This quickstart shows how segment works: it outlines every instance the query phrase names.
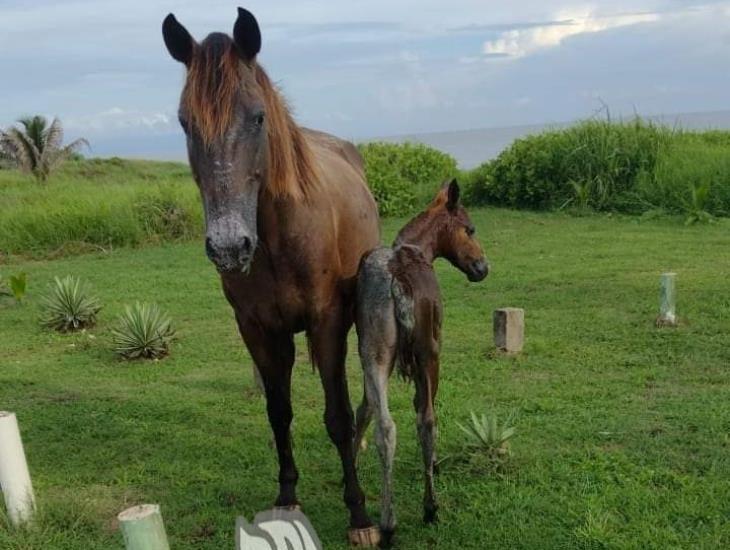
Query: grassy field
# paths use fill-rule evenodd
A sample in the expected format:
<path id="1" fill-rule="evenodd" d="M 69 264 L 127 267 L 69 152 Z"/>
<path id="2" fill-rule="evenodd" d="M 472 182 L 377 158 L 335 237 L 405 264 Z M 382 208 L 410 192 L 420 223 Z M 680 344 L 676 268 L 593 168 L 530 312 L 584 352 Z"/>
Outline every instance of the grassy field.
<path id="1" fill-rule="evenodd" d="M 671 221 L 602 216 L 578 217 L 482 209 L 473 216 L 495 270 L 484 283 L 473 285 L 444 262 L 437 265 L 445 302 L 439 449 L 445 460 L 437 480 L 442 522 L 429 528 L 421 524 L 422 477 L 411 402 L 412 388 L 399 381 L 393 383 L 392 406 L 399 431 L 395 478 L 399 548 L 726 548 L 730 546 L 730 243 L 728 220 L 707 226 L 682 227 Z M 107 549 L 123 547 L 114 517 L 123 507 L 142 502 L 160 502 L 173 549 L 230 549 L 236 515 L 251 517 L 274 501 L 277 469 L 262 398 L 255 389 L 249 357 L 241 344 L 212 266 L 205 259 L 200 241 L 129 249 L 44 261 L 22 260 L 0 265 L 3 274 L 27 271 L 30 292 L 26 303 L 0 302 L 0 408 L 17 411 L 41 511 L 34 529 L 14 533 L 0 515 L 0 549 Z M 294 377 L 294 449 L 301 475 L 299 497 L 326 548 L 345 548 L 346 511 L 341 501 L 339 462 L 322 424 L 323 396 L 300 339 Z M 124 304 L 140 299 L 157 301 L 172 314 L 180 333 L 171 356 L 157 363 L 124 363 L 109 352 L 109 330 Z M 98 327 L 85 334 L 63 336 L 45 332 L 37 325 L 39 295 L 54 275 L 78 274 L 91 282 L 105 304 Z M 520 410 L 511 463 L 498 474 L 462 457 L 464 440 L 457 425 L 473 410 L 507 414 L 513 407 Z M 491 311 L 506 304 L 526 308 L 527 341 L 524 353 L 511 359 L 491 350 Z M 680 328 L 655 329 L 659 273 L 669 270 L 678 272 Z M 377 517 L 380 473 L 374 445 L 363 454 L 360 472 L 373 516 Z M 348 362 L 353 400 L 360 399 L 360 368 L 352 345 Z M 385 236 L 390 238 L 404 220 L 385 220 Z"/>
<path id="2" fill-rule="evenodd" d="M 38 184 L 30 176 L 14 170 L 0 170 L 0 258 L 21 254 L 27 257 L 57 257 L 79 252 L 110 250 L 116 247 L 182 240 L 201 233 L 203 215 L 197 189 L 192 181 L 189 167 L 183 163 L 112 159 L 92 159 L 65 163 L 46 184 Z"/>

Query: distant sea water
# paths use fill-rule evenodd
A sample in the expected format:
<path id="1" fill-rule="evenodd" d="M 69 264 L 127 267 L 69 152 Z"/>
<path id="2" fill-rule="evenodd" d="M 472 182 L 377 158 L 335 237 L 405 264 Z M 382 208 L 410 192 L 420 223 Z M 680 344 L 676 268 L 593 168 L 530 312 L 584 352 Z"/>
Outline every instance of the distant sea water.
<path id="1" fill-rule="evenodd" d="M 486 128 L 455 131 L 400 135 L 357 140 L 361 142 L 375 141 L 398 142 L 410 141 L 427 144 L 452 155 L 457 161 L 461 168 L 469 169 L 495 157 L 516 139 L 548 129 L 567 127 L 573 122 L 542 124 L 496 128 Z M 92 146 L 91 155 L 104 157 L 113 156 L 167 160 L 187 161 L 183 134 L 179 132 L 175 134 L 149 135 L 101 140 L 91 138 Z M 673 127 L 679 127 L 692 130 L 713 129 L 730 129 L 730 110 L 725 111 L 652 116 L 644 118 Z"/>
<path id="2" fill-rule="evenodd" d="M 436 148 L 453 156 L 461 168 L 470 169 L 495 157 L 515 140 L 523 137 L 550 129 L 567 127 L 574 123 L 557 123 L 553 124 L 530 125 L 498 128 L 492 128 L 391 136 L 366 141 L 382 141 L 395 143 L 406 142 L 422 143 Z M 730 111 L 709 112 L 652 116 L 643 118 L 671 127 L 692 130 L 721 129 L 730 129 Z"/>

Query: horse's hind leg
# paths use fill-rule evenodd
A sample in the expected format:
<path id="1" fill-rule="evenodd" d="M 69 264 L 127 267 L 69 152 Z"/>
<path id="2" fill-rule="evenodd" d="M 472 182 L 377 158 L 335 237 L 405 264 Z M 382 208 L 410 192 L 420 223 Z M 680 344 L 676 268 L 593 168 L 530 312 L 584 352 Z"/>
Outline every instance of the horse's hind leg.
<path id="1" fill-rule="evenodd" d="M 418 434 L 422 450 L 425 471 L 424 512 L 424 522 L 433 523 L 437 521 L 437 514 L 438 506 L 436 500 L 434 482 L 434 474 L 436 455 L 435 449 L 436 431 L 436 418 L 434 408 L 434 401 L 438 384 L 438 371 L 439 367 L 438 356 L 434 355 L 423 362 L 419 367 L 415 378 L 416 392 L 414 403 L 416 409 Z"/>
<path id="2" fill-rule="evenodd" d="M 396 446 L 396 427 L 389 411 L 388 402 L 388 380 L 391 366 L 393 361 L 392 352 L 385 352 L 386 357 L 379 361 L 363 358 L 363 365 L 365 377 L 365 388 L 367 399 L 376 417 L 375 437 L 382 468 L 382 483 L 380 527 L 384 545 L 388 545 L 393 537 L 396 525 L 396 520 L 393 502 L 393 477 L 394 457 Z"/>
<path id="3" fill-rule="evenodd" d="M 362 443 L 366 432 L 372 420 L 373 411 L 367 397 L 367 393 L 364 389 L 362 401 L 356 412 L 355 433 L 353 444 L 355 457 L 357 459 L 358 454 L 361 449 Z"/>

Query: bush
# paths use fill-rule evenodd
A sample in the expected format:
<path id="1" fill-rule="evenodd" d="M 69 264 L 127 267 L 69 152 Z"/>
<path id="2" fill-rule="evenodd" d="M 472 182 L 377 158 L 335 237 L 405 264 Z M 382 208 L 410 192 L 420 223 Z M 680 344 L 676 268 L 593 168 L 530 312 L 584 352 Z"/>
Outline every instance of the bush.
<path id="1" fill-rule="evenodd" d="M 155 359 L 161 358 L 168 354 L 170 344 L 175 334 L 169 317 L 161 311 L 156 304 L 142 304 L 138 302 L 133 306 L 127 306 L 124 314 L 120 317 L 118 329 L 113 330 L 114 344 L 114 352 L 126 359 L 136 359 L 140 358 Z"/>
<path id="2" fill-rule="evenodd" d="M 43 316 L 41 320 L 42 325 L 48 328 L 62 332 L 69 332 L 93 326 L 96 322 L 97 315 L 101 308 L 97 299 L 91 295 L 87 286 L 82 284 L 79 278 L 68 276 L 63 279 L 56 277 L 49 292 L 43 299 Z"/>
<path id="3" fill-rule="evenodd" d="M 700 133 L 675 131 L 637 119 L 630 122 L 587 121 L 568 128 L 550 131 L 517 140 L 494 160 L 466 174 L 466 201 L 474 206 L 489 204 L 538 210 L 551 210 L 569 207 L 581 210 L 614 211 L 628 213 L 641 213 L 656 209 L 685 215 L 688 221 L 702 221 L 714 216 L 730 216 L 730 132 L 713 131 Z"/>
<path id="4" fill-rule="evenodd" d="M 663 146 L 670 141 L 671 131 L 637 119 L 629 123 L 613 123 L 609 121 L 587 121 L 565 129 L 545 132 L 518 140 L 486 167 L 482 165 L 473 177 L 471 196 L 479 204 L 490 203 L 514 207 L 540 210 L 560 208 L 569 204 L 601 210 L 623 209 L 632 198 L 639 179 L 646 173 L 653 173 Z"/>
<path id="5" fill-rule="evenodd" d="M 399 144 L 378 142 L 360 145 L 359 148 L 364 160 L 368 183 L 378 204 L 380 214 L 385 216 L 396 215 L 404 215 L 423 208 L 432 198 L 439 186 L 443 181 L 456 175 L 458 171 L 455 159 L 447 154 L 422 144 L 407 143 Z"/>

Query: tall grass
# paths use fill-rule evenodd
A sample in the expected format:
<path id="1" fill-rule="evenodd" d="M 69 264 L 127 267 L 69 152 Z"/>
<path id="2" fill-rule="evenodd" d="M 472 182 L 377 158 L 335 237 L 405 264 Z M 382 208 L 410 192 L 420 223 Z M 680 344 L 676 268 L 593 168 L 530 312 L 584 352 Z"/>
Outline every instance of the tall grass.
<path id="1" fill-rule="evenodd" d="M 628 122 L 613 122 L 609 120 L 589 120 L 568 128 L 546 132 L 517 140 L 496 159 L 479 167 L 467 176 L 469 187 L 467 195 L 472 204 L 495 204 L 519 208 L 546 210 L 574 207 L 584 210 L 613 211 L 636 213 L 659 209 L 672 213 L 682 213 L 694 220 L 730 215 L 730 132 L 713 131 L 700 133 L 674 130 L 636 118 Z"/>
<path id="2" fill-rule="evenodd" d="M 15 171 L 0 171 L 0 254 L 47 254 L 54 251 L 64 252 L 69 250 L 137 245 L 152 241 L 183 239 L 201 233 L 203 217 L 197 190 L 186 167 L 180 164 L 133 161 L 110 159 L 100 160 L 68 162 L 47 187 L 35 186 L 24 176 Z"/>

